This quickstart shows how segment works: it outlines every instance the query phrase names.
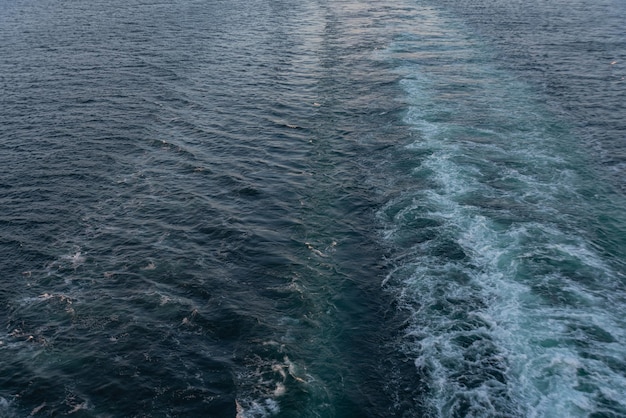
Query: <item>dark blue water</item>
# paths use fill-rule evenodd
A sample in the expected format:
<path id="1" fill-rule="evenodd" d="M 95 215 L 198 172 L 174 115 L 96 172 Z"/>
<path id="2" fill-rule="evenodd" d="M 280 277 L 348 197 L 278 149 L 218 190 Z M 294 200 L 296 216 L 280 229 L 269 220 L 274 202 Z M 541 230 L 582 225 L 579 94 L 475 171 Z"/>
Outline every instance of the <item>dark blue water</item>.
<path id="1" fill-rule="evenodd" d="M 626 417 L 626 182 L 626 4 L 619 1 L 532 2 L 399 0 L 390 2 L 327 1 L 112 1 L 3 1 L 0 13 L 0 297 L 0 416 L 239 417 Z"/>

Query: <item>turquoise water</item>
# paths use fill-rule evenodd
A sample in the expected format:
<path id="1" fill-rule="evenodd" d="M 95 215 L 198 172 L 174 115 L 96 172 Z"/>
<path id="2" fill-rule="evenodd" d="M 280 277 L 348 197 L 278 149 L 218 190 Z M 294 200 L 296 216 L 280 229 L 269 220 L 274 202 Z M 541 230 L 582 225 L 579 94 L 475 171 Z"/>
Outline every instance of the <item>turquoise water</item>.
<path id="1" fill-rule="evenodd" d="M 426 403 L 429 416 L 585 416 L 623 413 L 625 384 L 622 345 L 625 336 L 623 315 L 624 291 L 624 198 L 612 186 L 601 181 L 594 159 L 569 121 L 561 119 L 538 96 L 532 85 L 499 67 L 493 54 L 462 22 L 435 8 L 425 8 L 417 13 L 423 19 L 420 31 L 398 37 L 387 53 L 397 58 L 408 108 L 404 121 L 411 128 L 413 139 L 404 146 L 401 171 L 405 173 L 401 191 L 380 210 L 387 240 L 402 248 L 396 268 L 384 281 L 410 314 L 402 346 L 424 378 L 424 390 L 432 395 Z"/>
<path id="2" fill-rule="evenodd" d="M 626 266 L 626 197 L 624 193 L 626 78 L 626 8 L 618 1 L 582 2 L 404 1 L 384 2 L 178 1 L 160 4 L 143 0 L 126 2 L 18 1 L 7 4 L 0 16 L 0 126 L 0 284 L 3 330 L 0 334 L 0 416 L 390 417 L 611 417 L 626 416 Z"/>

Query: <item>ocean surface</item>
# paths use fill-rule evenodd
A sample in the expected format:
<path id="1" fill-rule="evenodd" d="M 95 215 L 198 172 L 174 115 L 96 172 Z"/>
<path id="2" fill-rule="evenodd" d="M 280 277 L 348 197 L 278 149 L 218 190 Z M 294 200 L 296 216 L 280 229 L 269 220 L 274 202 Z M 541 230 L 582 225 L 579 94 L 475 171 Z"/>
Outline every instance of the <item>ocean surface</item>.
<path id="1" fill-rule="evenodd" d="M 293 0 L 0 0 L 0 417 L 404 417 L 626 417 L 626 2 L 622 0 Z"/>

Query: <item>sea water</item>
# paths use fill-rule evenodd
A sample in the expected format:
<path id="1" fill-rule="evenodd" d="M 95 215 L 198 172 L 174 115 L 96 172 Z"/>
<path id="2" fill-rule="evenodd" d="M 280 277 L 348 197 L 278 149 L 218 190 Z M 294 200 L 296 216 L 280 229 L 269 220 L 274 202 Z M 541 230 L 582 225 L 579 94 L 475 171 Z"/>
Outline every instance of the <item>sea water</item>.
<path id="1" fill-rule="evenodd" d="M 581 2 L 455 1 L 200 1 L 18 1 L 4 4 L 0 17 L 0 221 L 2 329 L 0 336 L 0 416 L 20 416 L 403 417 L 609 417 L 626 416 L 626 269 L 625 126 L 626 88 L 626 6 L 618 1 Z"/>
<path id="2" fill-rule="evenodd" d="M 612 175 L 597 169 L 598 156 L 588 153 L 589 145 L 569 120 L 559 117 L 536 92 L 537 88 L 499 64 L 497 56 L 462 22 L 437 8 L 424 8 L 417 13 L 425 21 L 420 29 L 399 37 L 390 47 L 390 56 L 400 55 L 398 68 L 408 107 L 404 120 L 412 130 L 414 139 L 404 146 L 403 170 L 408 179 L 403 181 L 402 190 L 385 204 L 379 214 L 387 226 L 384 237 L 400 247 L 396 267 L 384 281 L 410 314 L 402 344 L 403 350 L 412 357 L 422 380 L 427 415 L 439 416 L 614 416 L 624 414 L 625 367 L 621 341 L 626 337 L 623 315 L 624 297 L 624 201 L 617 184 L 610 184 Z M 614 77 L 606 81 L 613 89 L 622 87 Z"/>

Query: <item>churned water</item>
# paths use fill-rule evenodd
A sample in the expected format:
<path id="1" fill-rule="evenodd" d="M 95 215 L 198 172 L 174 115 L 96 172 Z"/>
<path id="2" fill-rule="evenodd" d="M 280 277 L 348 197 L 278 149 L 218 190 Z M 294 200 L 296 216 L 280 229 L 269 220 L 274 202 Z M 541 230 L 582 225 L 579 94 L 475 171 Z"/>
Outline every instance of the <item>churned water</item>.
<path id="1" fill-rule="evenodd" d="M 0 320 L 0 416 L 170 417 L 626 417 L 626 56 L 626 4 L 619 1 L 428 1 L 220 0 L 128 1 L 17 0 L 3 3 L 0 15 Z"/>

